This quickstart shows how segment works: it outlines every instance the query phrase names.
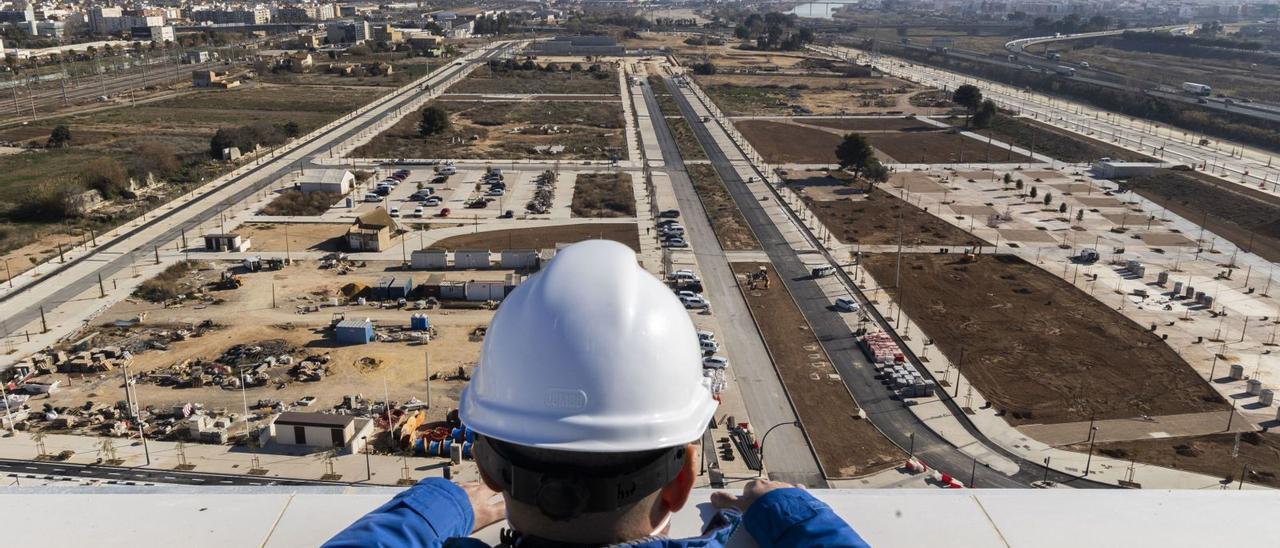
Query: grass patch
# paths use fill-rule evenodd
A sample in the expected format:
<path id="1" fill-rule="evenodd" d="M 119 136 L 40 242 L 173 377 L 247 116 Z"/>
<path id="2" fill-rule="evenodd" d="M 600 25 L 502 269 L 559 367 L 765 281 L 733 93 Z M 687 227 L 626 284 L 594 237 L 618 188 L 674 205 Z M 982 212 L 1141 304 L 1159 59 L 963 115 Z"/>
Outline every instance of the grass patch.
<path id="1" fill-rule="evenodd" d="M 201 264 L 196 261 L 183 260 L 170 266 L 155 277 L 142 283 L 134 292 L 134 296 L 154 303 L 162 303 L 176 299 L 190 292 L 195 286 L 189 281 L 184 280 L 188 274 L 201 268 Z"/>
<path id="2" fill-rule="evenodd" d="M 258 214 L 274 216 L 310 216 L 319 215 L 325 212 L 342 198 L 341 193 L 319 191 L 307 193 L 294 189 L 287 189 L 260 210 Z"/>
<path id="3" fill-rule="evenodd" d="M 707 158 L 705 151 L 696 137 L 687 119 L 681 117 L 674 119 L 668 119 L 668 125 L 678 146 L 681 156 L 685 160 L 706 160 Z"/>
<path id="4" fill-rule="evenodd" d="M 508 70 L 487 65 L 475 69 L 467 78 L 450 88 L 451 93 L 505 94 L 511 93 L 526 94 L 619 94 L 617 74 L 613 70 L 603 67 L 595 72 L 581 71 L 577 72 L 563 71 L 552 72 L 541 70 Z"/>
<path id="5" fill-rule="evenodd" d="M 713 229 L 722 248 L 727 251 L 752 250 L 759 249 L 759 244 L 746 222 L 741 212 L 731 198 L 724 184 L 711 165 L 704 164 L 686 165 L 687 172 L 698 196 L 711 222 Z"/>
<path id="6" fill-rule="evenodd" d="M 633 192 L 631 175 L 627 173 L 589 173 L 577 175 L 572 202 L 572 214 L 577 217 L 634 217 L 636 206 Z"/>

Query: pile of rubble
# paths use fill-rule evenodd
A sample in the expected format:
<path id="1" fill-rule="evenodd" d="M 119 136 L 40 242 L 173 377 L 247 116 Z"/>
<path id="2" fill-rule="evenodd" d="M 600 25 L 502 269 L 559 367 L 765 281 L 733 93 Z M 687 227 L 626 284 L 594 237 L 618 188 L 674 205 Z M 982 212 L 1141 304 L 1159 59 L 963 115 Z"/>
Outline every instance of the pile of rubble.
<path id="1" fill-rule="evenodd" d="M 251 344 L 242 344 L 231 347 L 215 360 L 189 359 L 164 368 L 157 369 L 142 376 L 139 381 L 178 388 L 196 388 L 208 386 L 217 386 L 227 389 L 236 389 L 274 384 L 278 389 L 292 382 L 316 382 L 331 374 L 330 354 L 309 355 L 301 359 L 294 357 L 299 351 L 280 338 Z"/>

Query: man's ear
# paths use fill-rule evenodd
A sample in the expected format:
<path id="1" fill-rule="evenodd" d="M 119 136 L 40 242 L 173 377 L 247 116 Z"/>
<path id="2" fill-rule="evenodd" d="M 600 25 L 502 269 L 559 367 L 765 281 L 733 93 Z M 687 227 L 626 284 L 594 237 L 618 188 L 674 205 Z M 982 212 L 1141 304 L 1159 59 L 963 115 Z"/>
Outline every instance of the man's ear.
<path id="1" fill-rule="evenodd" d="M 675 478 L 662 489 L 660 499 L 667 510 L 671 512 L 679 511 L 687 502 L 696 477 L 697 460 L 700 456 L 694 443 L 685 445 L 686 457 L 680 472 Z"/>

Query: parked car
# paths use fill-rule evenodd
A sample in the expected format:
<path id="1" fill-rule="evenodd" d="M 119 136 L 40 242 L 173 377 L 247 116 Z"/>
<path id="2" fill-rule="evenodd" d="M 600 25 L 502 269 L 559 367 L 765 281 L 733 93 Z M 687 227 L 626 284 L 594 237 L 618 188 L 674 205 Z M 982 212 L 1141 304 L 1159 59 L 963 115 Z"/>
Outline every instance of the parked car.
<path id="1" fill-rule="evenodd" d="M 728 367 L 729 363 L 728 359 L 722 356 L 710 356 L 703 359 L 703 367 L 707 369 L 725 369 Z"/>
<path id="2" fill-rule="evenodd" d="M 441 204 L 443 200 L 443 197 L 433 195 L 428 197 L 423 200 L 424 205 L 429 206 L 437 206 Z"/>
<path id="3" fill-rule="evenodd" d="M 656 226 L 660 228 L 666 226 L 679 223 L 674 219 L 663 219 L 656 222 Z"/>
<path id="4" fill-rule="evenodd" d="M 514 211 L 512 210 L 505 210 L 499 217 L 499 218 L 506 219 L 510 219 L 514 217 Z"/>
<path id="5" fill-rule="evenodd" d="M 485 193 L 486 196 L 491 196 L 500 197 L 505 195 L 505 190 L 500 188 L 495 189 L 491 189 Z"/>
<path id="6" fill-rule="evenodd" d="M 363 202 L 375 203 L 383 201 L 379 194 L 372 192 L 364 194 Z"/>
<path id="7" fill-rule="evenodd" d="M 702 352 L 707 353 L 713 353 L 719 350 L 719 345 L 717 341 L 713 340 L 708 340 L 704 339 L 699 341 L 699 345 Z"/>
<path id="8" fill-rule="evenodd" d="M 443 208 L 439 211 L 438 215 L 441 217 L 449 217 L 451 210 L 448 208 Z"/>
<path id="9" fill-rule="evenodd" d="M 833 267 L 828 265 L 826 266 L 821 266 L 811 269 L 811 277 L 816 278 L 826 277 L 834 275 L 836 273 L 836 269 Z"/>
<path id="10" fill-rule="evenodd" d="M 674 219 L 680 217 L 680 212 L 677 210 L 666 210 L 659 212 L 657 216 L 660 218 L 669 218 Z"/>
<path id="11" fill-rule="evenodd" d="M 436 172 L 442 175 L 451 175 L 456 174 L 456 168 L 451 165 L 445 165 L 441 166 L 437 166 Z"/>
<path id="12" fill-rule="evenodd" d="M 685 248 L 689 247 L 687 242 L 683 239 L 678 237 L 663 241 L 662 246 L 670 248 Z"/>
<path id="13" fill-rule="evenodd" d="M 396 218 L 400 217 L 399 207 L 392 207 L 389 212 L 390 216 L 394 218 Z"/>
<path id="14" fill-rule="evenodd" d="M 680 296 L 679 298 L 686 309 L 708 309 L 710 306 L 710 302 L 704 297 L 700 295 L 694 295 L 692 296 Z"/>
<path id="15" fill-rule="evenodd" d="M 834 305 L 837 310 L 848 312 L 856 312 L 861 308 L 852 298 L 836 298 Z"/>
<path id="16" fill-rule="evenodd" d="M 414 210 L 412 214 L 415 217 L 420 218 L 424 216 L 425 210 L 422 206 L 417 206 Z"/>

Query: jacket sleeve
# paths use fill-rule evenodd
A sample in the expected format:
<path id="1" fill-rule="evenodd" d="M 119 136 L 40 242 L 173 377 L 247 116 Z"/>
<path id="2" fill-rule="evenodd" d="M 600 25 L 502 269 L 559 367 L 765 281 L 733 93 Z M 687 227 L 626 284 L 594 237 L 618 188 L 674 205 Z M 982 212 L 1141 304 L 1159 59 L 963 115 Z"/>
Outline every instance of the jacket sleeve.
<path id="1" fill-rule="evenodd" d="M 474 521 L 472 509 L 466 493 L 459 486 L 441 478 L 428 478 L 395 496 L 392 500 L 362 517 L 325 543 L 324 547 L 362 547 L 383 546 L 408 547 L 439 547 L 450 537 L 465 537 L 472 532 Z"/>
<path id="2" fill-rule="evenodd" d="M 761 548 L 798 546 L 868 548 L 868 544 L 842 519 L 826 504 L 818 500 L 806 491 L 798 488 L 787 488 L 771 491 L 755 501 L 744 514 L 743 525 Z"/>

